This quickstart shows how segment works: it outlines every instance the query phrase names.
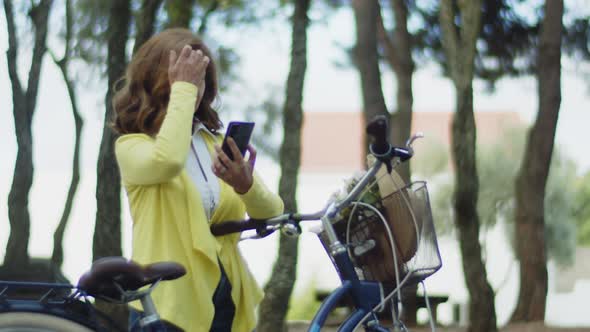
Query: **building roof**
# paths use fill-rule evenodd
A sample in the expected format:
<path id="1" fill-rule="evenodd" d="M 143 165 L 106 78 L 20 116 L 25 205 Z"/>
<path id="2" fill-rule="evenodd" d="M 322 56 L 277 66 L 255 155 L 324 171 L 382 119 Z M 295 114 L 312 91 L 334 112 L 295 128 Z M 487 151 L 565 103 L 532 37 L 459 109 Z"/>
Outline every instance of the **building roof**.
<path id="1" fill-rule="evenodd" d="M 305 112 L 302 133 L 302 148 L 301 171 L 353 171 L 363 168 L 363 147 L 364 119 L 361 112 Z M 430 140 L 435 139 L 445 146 L 450 147 L 451 137 L 452 112 L 413 112 L 412 133 L 421 132 Z M 506 127 L 522 125 L 522 121 L 516 112 L 506 111 L 486 111 L 484 112 L 475 112 L 477 136 L 478 142 L 490 142 L 503 133 Z"/>

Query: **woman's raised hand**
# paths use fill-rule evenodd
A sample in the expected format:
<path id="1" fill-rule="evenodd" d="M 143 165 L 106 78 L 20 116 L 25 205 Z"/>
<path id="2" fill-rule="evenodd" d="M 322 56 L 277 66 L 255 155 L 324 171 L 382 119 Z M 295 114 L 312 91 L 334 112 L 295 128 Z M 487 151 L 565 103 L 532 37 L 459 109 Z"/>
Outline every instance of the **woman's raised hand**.
<path id="1" fill-rule="evenodd" d="M 210 59 L 203 54 L 201 50 L 192 50 L 191 46 L 185 45 L 178 56 L 174 50 L 170 51 L 168 75 L 171 86 L 175 81 L 183 81 L 191 83 L 199 87 L 203 86 L 207 66 L 208 66 Z"/>

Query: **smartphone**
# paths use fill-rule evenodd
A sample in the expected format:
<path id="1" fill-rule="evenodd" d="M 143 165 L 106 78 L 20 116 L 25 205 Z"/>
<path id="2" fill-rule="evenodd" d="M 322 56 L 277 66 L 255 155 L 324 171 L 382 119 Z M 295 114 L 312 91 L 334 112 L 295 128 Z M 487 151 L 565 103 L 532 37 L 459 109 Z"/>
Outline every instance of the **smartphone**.
<path id="1" fill-rule="evenodd" d="M 222 149 L 228 157 L 232 160 L 234 160 L 233 154 L 231 149 L 227 143 L 227 138 L 232 137 L 243 157 L 244 156 L 248 146 L 254 126 L 254 122 L 245 122 L 233 121 L 229 123 L 224 140 L 222 145 Z"/>

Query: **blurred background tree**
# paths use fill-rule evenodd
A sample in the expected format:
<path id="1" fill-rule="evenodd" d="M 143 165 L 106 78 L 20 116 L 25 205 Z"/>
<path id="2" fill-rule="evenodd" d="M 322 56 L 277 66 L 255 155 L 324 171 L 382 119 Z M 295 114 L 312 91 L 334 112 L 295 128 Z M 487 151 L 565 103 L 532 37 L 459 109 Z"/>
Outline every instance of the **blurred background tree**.
<path id="1" fill-rule="evenodd" d="M 279 185 L 279 193 L 284 203 L 286 213 L 294 213 L 298 211 L 296 198 L 298 177 L 301 159 L 301 133 L 303 122 L 303 111 L 302 107 L 304 84 L 307 66 L 307 29 L 309 25 L 308 13 L 310 6 L 310 0 L 293 0 L 293 6 L 291 44 L 291 54 L 289 72 L 286 83 L 285 98 L 283 109 L 283 130 L 284 136 L 280 151 L 280 161 L 281 173 Z M 286 322 L 286 317 L 296 277 L 298 254 L 298 239 L 281 233 L 279 243 L 279 252 L 270 279 L 264 288 L 265 294 L 259 308 L 260 316 L 265 318 L 259 320 L 257 330 L 264 332 L 287 331 Z"/>
<path id="2" fill-rule="evenodd" d="M 516 250 L 520 265 L 520 286 L 517 304 L 510 321 L 542 321 L 545 317 L 546 298 L 548 287 L 547 257 L 545 231 L 545 212 L 546 186 L 552 157 L 554 141 L 561 101 L 561 53 L 563 34 L 563 19 L 564 7 L 563 0 L 546 0 L 541 25 L 537 55 L 535 61 L 538 86 L 539 109 L 534 123 L 528 134 L 524 155 L 516 181 L 516 210 L 515 214 L 517 243 Z"/>
<path id="3" fill-rule="evenodd" d="M 577 244 L 584 246 L 590 246 L 590 205 L 587 203 L 590 202 L 590 170 L 577 180 L 575 184 L 576 194 L 573 213 L 577 226 Z"/>
<path id="4" fill-rule="evenodd" d="M 122 255 L 121 230 L 121 189 L 120 176 L 114 152 L 114 143 L 117 136 L 109 126 L 114 114 L 111 101 L 114 94 L 115 84 L 124 74 L 127 63 L 127 48 L 130 25 L 132 21 L 131 0 L 110 0 L 109 6 L 107 20 L 106 38 L 107 44 L 107 61 L 106 65 L 107 77 L 107 85 L 105 99 L 105 108 L 103 130 L 97 165 L 97 185 L 96 192 L 97 206 L 95 228 L 93 243 L 93 261 L 103 257 Z"/>
<path id="5" fill-rule="evenodd" d="M 14 169 L 13 180 L 8 200 L 10 231 L 2 270 L 2 274 L 8 274 L 3 277 L 10 280 L 15 278 L 29 280 L 36 277 L 39 271 L 33 271 L 29 263 L 28 249 L 30 234 L 29 194 L 33 181 L 34 172 L 33 157 L 33 141 L 32 124 L 36 106 L 43 59 L 47 49 L 46 45 L 49 16 L 53 1 L 49 0 L 34 2 L 24 6 L 28 20 L 26 24 L 31 24 L 34 31 L 34 37 L 29 71 L 26 79 L 27 83 L 25 88 L 19 76 L 19 39 L 16 22 L 21 13 L 15 12 L 12 0 L 4 0 L 4 9 L 8 34 L 7 67 L 12 89 L 13 116 L 18 150 Z"/>
<path id="6" fill-rule="evenodd" d="M 63 78 L 69 96 L 75 130 L 74 141 L 74 149 L 72 163 L 72 175 L 63 212 L 58 225 L 54 233 L 54 237 L 53 251 L 51 259 L 51 264 L 57 269 L 61 269 L 64 257 L 63 248 L 63 241 L 64 235 L 73 207 L 74 200 L 80 181 L 80 159 L 81 137 L 83 125 L 83 119 L 80 112 L 74 79 L 71 74 L 70 63 L 72 59 L 73 27 L 73 15 L 72 0 L 66 0 L 64 9 L 65 23 L 65 31 L 63 35 L 64 50 L 62 58 L 58 59 L 57 55 L 51 50 L 48 50 L 54 62 L 59 68 Z"/>
<path id="7" fill-rule="evenodd" d="M 466 284 L 469 294 L 469 322 L 468 331 L 496 331 L 496 314 L 494 304 L 494 293 L 487 279 L 486 266 L 482 260 L 479 239 L 480 218 L 477 209 L 479 189 L 479 178 L 476 166 L 476 131 L 473 111 L 473 94 L 474 64 L 477 52 L 476 44 L 481 26 L 482 16 L 481 11 L 482 1 L 460 1 L 456 3 L 450 0 L 442 0 L 439 15 L 442 34 L 442 43 L 448 65 L 448 73 L 454 85 L 456 97 L 455 111 L 452 122 L 452 159 L 455 170 L 455 183 L 453 197 L 454 222 L 457 229 Z"/>

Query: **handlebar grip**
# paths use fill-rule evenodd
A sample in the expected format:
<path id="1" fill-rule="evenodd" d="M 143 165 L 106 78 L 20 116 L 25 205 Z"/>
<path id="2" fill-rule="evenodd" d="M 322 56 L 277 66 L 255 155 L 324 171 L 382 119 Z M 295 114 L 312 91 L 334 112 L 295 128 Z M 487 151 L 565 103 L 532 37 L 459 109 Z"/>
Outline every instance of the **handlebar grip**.
<path id="1" fill-rule="evenodd" d="M 229 234 L 234 233 L 238 233 L 247 230 L 255 229 L 261 224 L 252 219 L 237 221 L 229 221 L 211 225 L 210 227 L 211 233 L 215 236 L 220 236 Z"/>
<path id="2" fill-rule="evenodd" d="M 387 117 L 384 115 L 377 116 L 367 125 L 366 130 L 367 134 L 373 137 L 373 143 L 371 144 L 371 148 L 372 152 L 378 155 L 385 154 L 389 151 L 390 147 L 387 137 L 388 131 Z"/>

